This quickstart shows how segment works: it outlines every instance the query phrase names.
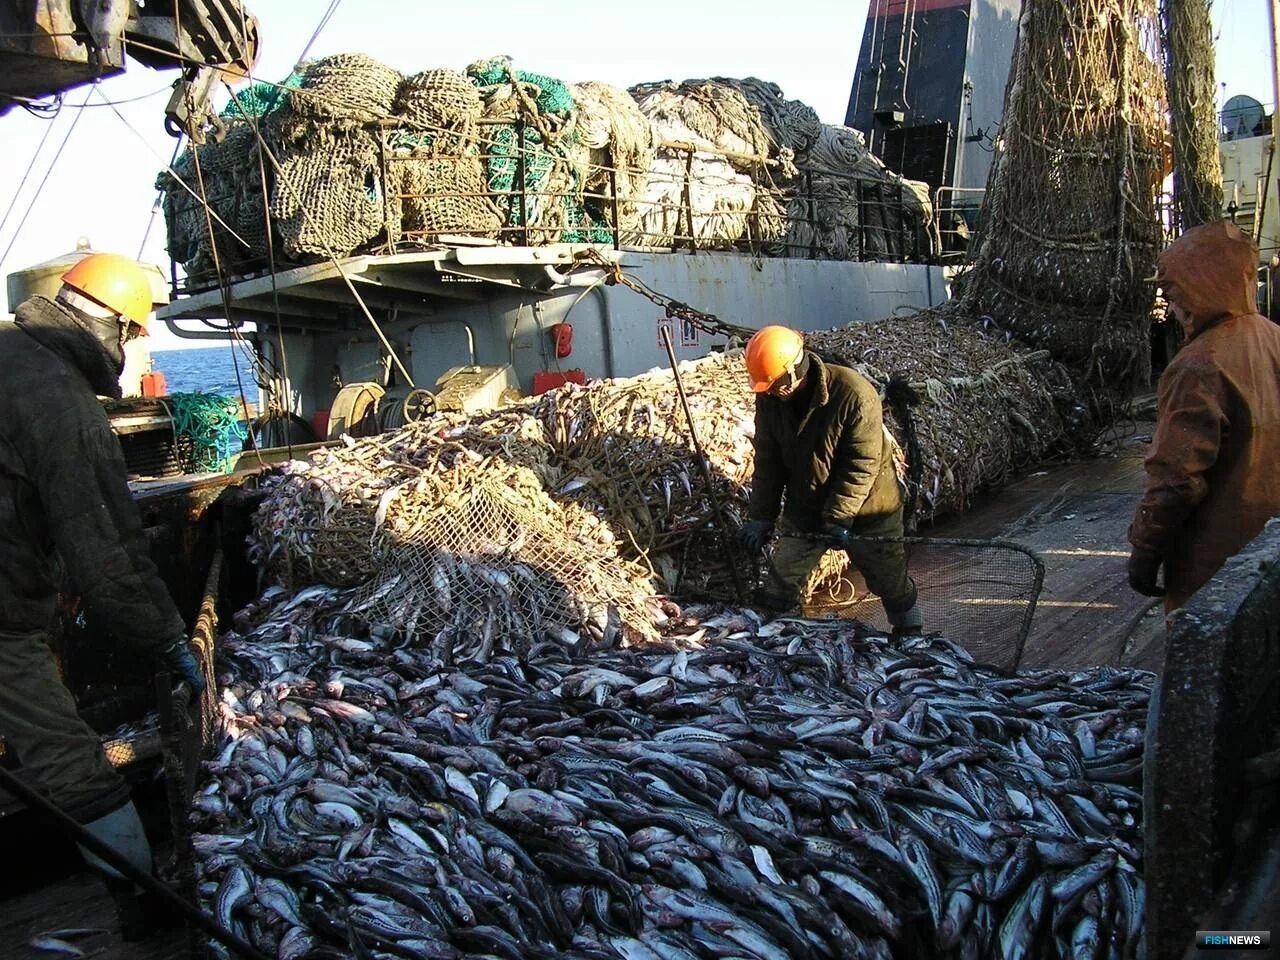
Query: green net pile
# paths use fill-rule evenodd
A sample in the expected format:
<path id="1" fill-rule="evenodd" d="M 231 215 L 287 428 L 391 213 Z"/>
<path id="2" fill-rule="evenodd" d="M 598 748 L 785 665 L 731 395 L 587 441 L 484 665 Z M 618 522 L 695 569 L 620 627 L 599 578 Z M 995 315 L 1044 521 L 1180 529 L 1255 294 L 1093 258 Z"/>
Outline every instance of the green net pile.
<path id="1" fill-rule="evenodd" d="M 223 395 L 199 393 L 176 393 L 166 398 L 172 412 L 175 434 L 181 439 L 189 440 L 192 448 L 190 469 L 196 472 L 226 472 L 235 458 L 242 450 L 248 431 L 242 419 L 242 410 L 238 399 Z"/>
<path id="2" fill-rule="evenodd" d="M 530 93 L 536 116 L 526 116 L 522 138 L 515 122 L 487 127 L 486 170 L 488 183 L 508 227 L 539 227 L 557 235 L 549 238 L 563 242 L 609 243 L 611 233 L 599 205 L 582 197 L 585 175 L 581 138 L 571 124 L 576 105 L 567 84 L 553 77 L 520 70 L 512 71 L 506 60 L 497 58 L 471 65 L 466 73 L 479 88 L 499 86 L 514 80 Z M 522 212 L 517 182 L 520 150 L 524 153 L 525 216 Z"/>
<path id="3" fill-rule="evenodd" d="M 263 82 L 254 83 L 245 90 L 237 92 L 221 112 L 221 117 L 234 119 L 243 118 L 260 118 L 277 110 L 285 101 L 289 90 L 300 88 L 303 73 L 295 71 L 278 84 Z"/>

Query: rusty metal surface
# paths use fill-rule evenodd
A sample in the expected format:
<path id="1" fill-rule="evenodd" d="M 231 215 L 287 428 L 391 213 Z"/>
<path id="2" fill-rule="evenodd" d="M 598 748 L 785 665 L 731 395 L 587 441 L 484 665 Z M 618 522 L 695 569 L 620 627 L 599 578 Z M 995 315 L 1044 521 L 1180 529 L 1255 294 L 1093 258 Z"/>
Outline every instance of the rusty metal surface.
<path id="1" fill-rule="evenodd" d="M 1245 874 L 1250 867 L 1237 848 L 1258 847 L 1258 836 L 1251 841 L 1237 832 L 1241 824 L 1275 822 L 1276 808 L 1259 809 L 1259 793 L 1248 789 L 1242 770 L 1246 760 L 1273 748 L 1280 728 L 1280 521 L 1272 521 L 1263 533 L 1229 562 L 1185 607 L 1170 618 L 1160 704 L 1146 756 L 1145 867 L 1147 883 L 1146 932 L 1149 957 L 1180 957 L 1219 899 L 1250 879 Z"/>

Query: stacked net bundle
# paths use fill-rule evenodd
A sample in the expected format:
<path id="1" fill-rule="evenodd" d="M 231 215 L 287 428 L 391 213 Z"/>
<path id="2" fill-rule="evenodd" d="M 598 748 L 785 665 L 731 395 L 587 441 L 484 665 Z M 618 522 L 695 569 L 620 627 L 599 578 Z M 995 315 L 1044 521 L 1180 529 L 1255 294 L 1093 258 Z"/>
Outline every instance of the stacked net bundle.
<path id="1" fill-rule="evenodd" d="M 181 179 L 181 184 L 167 171 L 160 175 L 155 185 L 163 192 L 162 204 L 166 217 L 168 251 L 172 259 L 183 265 L 189 275 L 211 275 L 215 269 L 214 251 L 223 270 L 241 270 L 264 259 L 268 250 L 266 215 L 257 134 L 248 122 L 229 123 L 223 138 L 188 148 L 174 163 L 173 170 Z M 207 197 L 209 213 L 198 198 Z"/>
<path id="2" fill-rule="evenodd" d="M 577 129 L 577 108 L 570 88 L 563 81 L 540 74 L 515 69 L 507 58 L 499 57 L 478 61 L 467 68 L 467 75 L 479 86 L 484 102 L 484 118 L 494 122 L 485 126 L 483 144 L 485 150 L 488 186 L 504 219 L 507 240 L 534 245 L 559 242 L 607 242 L 611 236 L 605 225 L 595 219 L 583 200 L 590 154 Z"/>
<path id="3" fill-rule="evenodd" d="M 1066 447 L 1066 437 L 1080 412 L 1070 375 L 1044 351 L 1033 351 L 953 320 L 941 309 L 907 318 L 853 324 L 844 328 L 808 335 L 808 345 L 822 355 L 857 369 L 883 392 L 886 422 L 906 455 L 910 515 L 916 522 L 967 508 L 978 492 L 997 488 L 1014 473 L 1040 463 Z"/>
<path id="4" fill-rule="evenodd" d="M 927 184 L 906 179 L 891 171 L 867 149 L 861 132 L 841 125 L 823 125 L 810 146 L 796 154 L 797 176 L 789 182 L 789 231 L 785 240 L 767 252 L 814 256 L 823 259 L 864 259 L 888 256 L 904 256 L 929 247 L 933 212 Z"/>
<path id="5" fill-rule="evenodd" d="M 387 132 L 388 178 L 402 210 L 400 232 L 416 239 L 429 239 L 444 233 L 492 238 L 498 236 L 502 216 L 489 197 L 477 128 L 483 109 L 479 89 L 457 70 L 431 70 L 404 79 L 395 102 L 395 116 L 408 122 Z"/>
<path id="6" fill-rule="evenodd" d="M 341 54 L 315 61 L 305 68 L 299 88 L 288 93 L 288 104 L 272 113 L 266 125 L 279 166 L 270 199 L 270 211 L 285 256 L 294 259 L 347 255 L 385 233 L 398 232 L 400 217 L 398 200 L 385 187 L 378 134 L 369 126 L 389 116 L 402 79 L 400 73 L 372 58 L 358 54 Z"/>
<path id="7" fill-rule="evenodd" d="M 716 81 L 692 80 L 679 84 L 668 82 L 635 86 L 629 90 L 652 125 L 657 146 L 639 209 L 642 241 L 649 245 L 666 246 L 696 243 L 700 247 L 730 248 L 745 240 L 753 247 L 779 239 L 787 233 L 785 210 L 773 194 L 773 182 L 766 163 L 779 152 L 759 113 L 738 88 Z"/>
<path id="8" fill-rule="evenodd" d="M 736 89 L 757 109 L 774 145 L 780 149 L 789 149 L 797 155 L 810 149 L 822 132 L 823 126 L 815 110 L 801 101 L 785 98 L 782 89 L 776 84 L 753 77 L 743 79 L 716 77 L 712 81 Z"/>
<path id="9" fill-rule="evenodd" d="M 1026 3 L 1007 94 L 1000 149 L 993 167 L 983 210 L 984 226 L 973 270 L 966 284 L 960 310 L 972 318 L 986 318 L 1030 344 L 1049 349 L 1099 393 L 1124 397 L 1132 383 L 1146 372 L 1147 332 L 1155 290 L 1149 282 L 1162 237 L 1156 209 L 1165 125 L 1156 0 L 1083 0 L 1073 4 Z"/>
<path id="10" fill-rule="evenodd" d="M 572 86 L 571 91 L 578 108 L 576 127 L 581 145 L 587 152 L 588 170 L 584 184 L 584 205 L 594 212 L 595 218 L 616 230 L 620 243 L 641 244 L 637 199 L 643 192 L 653 160 L 654 150 L 654 133 L 651 123 L 640 111 L 635 101 L 623 91 L 604 83 L 590 81 Z"/>

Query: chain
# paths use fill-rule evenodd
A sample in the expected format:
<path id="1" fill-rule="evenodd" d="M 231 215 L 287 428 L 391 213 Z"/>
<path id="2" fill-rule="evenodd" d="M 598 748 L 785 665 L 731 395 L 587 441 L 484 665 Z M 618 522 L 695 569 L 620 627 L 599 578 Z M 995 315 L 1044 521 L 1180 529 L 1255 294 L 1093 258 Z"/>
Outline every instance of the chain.
<path id="1" fill-rule="evenodd" d="M 655 291 L 636 278 L 623 272 L 621 264 L 610 260 L 595 248 L 589 248 L 575 253 L 575 262 L 589 263 L 603 268 L 606 274 L 604 281 L 607 286 L 622 285 L 663 308 L 667 318 L 676 319 L 710 335 L 746 341 L 755 333 L 754 329 L 729 323 L 712 314 L 700 310 Z"/>

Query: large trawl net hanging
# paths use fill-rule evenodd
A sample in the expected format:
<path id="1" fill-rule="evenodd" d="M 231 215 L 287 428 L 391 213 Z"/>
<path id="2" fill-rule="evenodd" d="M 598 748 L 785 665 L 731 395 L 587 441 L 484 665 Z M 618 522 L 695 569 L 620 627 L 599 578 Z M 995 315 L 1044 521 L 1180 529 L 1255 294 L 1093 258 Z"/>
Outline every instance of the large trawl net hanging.
<path id="1" fill-rule="evenodd" d="M 1162 235 L 1156 208 L 1165 125 L 1156 0 L 1079 0 L 1069 3 L 1028 0 L 1024 4 L 997 155 L 986 198 L 981 243 L 963 295 L 962 312 L 1007 329 L 1031 345 L 1047 348 L 1096 391 L 1121 397 L 1146 368 L 1146 343 L 1155 286 L 1144 280 L 1152 275 Z"/>

